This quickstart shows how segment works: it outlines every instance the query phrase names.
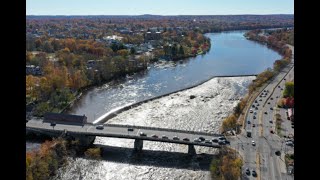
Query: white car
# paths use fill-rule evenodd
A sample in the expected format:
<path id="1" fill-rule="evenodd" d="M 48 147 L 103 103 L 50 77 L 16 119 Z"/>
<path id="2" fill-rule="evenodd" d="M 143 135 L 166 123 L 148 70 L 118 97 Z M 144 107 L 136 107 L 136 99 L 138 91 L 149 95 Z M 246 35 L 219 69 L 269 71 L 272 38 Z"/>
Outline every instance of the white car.
<path id="1" fill-rule="evenodd" d="M 254 140 L 252 140 L 252 145 L 255 146 L 256 144 Z"/>

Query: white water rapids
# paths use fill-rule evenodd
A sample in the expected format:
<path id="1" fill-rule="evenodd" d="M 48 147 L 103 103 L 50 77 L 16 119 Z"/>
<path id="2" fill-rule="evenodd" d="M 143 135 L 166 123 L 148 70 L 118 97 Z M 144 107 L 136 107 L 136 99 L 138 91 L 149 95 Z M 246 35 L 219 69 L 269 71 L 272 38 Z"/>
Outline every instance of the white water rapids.
<path id="1" fill-rule="evenodd" d="M 98 161 L 81 158 L 71 159 L 69 163 L 66 167 L 60 169 L 57 175 L 52 179 L 59 179 L 70 180 L 79 179 L 92 180 L 103 179 L 110 180 L 135 179 L 139 180 L 150 179 L 210 179 L 210 173 L 208 169 L 208 158 L 215 154 L 216 150 L 209 147 L 195 147 L 198 156 L 192 158 L 187 155 L 188 147 L 183 145 L 165 143 L 148 141 L 144 141 L 143 147 L 143 151 L 139 156 L 132 154 L 134 140 L 101 137 L 97 137 L 94 144 L 104 147 L 104 154 L 103 159 Z M 143 104 L 139 106 L 124 112 L 106 122 L 108 123 L 137 125 L 144 126 L 168 128 L 218 133 L 223 119 L 232 112 L 233 107 L 239 102 L 238 99 L 246 94 L 248 85 L 256 77 L 230 77 L 226 78 L 214 78 L 207 82 L 194 88 L 169 95 Z M 190 95 L 197 96 L 193 99 L 190 99 Z"/>

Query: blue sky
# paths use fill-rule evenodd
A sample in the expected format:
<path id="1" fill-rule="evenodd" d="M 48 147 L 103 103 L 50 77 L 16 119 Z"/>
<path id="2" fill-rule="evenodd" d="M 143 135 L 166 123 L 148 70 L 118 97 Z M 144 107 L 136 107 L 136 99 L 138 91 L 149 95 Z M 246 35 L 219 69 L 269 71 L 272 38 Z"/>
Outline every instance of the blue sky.
<path id="1" fill-rule="evenodd" d="M 26 0 L 26 9 L 27 15 L 139 15 L 143 14 L 166 15 L 214 15 L 249 14 L 294 14 L 294 0 Z"/>

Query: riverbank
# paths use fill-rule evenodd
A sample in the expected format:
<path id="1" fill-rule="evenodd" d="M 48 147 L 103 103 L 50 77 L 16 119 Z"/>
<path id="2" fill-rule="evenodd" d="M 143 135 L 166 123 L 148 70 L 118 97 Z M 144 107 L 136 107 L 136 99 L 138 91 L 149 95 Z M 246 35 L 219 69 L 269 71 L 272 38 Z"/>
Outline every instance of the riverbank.
<path id="1" fill-rule="evenodd" d="M 211 162 L 205 163 L 203 157 L 212 157 L 217 151 L 216 149 L 204 147 L 195 147 L 198 155 L 191 159 L 184 156 L 188 150 L 186 146 L 182 145 L 145 141 L 143 147 L 144 152 L 138 159 L 133 157 L 132 152 L 133 140 L 112 138 L 97 137 L 94 143 L 95 145 L 104 147 L 105 156 L 106 160 L 98 161 L 77 158 L 60 172 L 57 177 L 64 179 L 76 179 L 80 177 L 98 179 L 103 177 L 105 179 L 155 179 L 167 179 L 203 179 L 210 178 L 209 168 Z M 239 98 L 247 93 L 247 86 L 256 77 L 242 77 L 214 78 L 194 88 L 172 94 L 143 104 L 139 106 L 123 112 L 108 121 L 107 123 L 128 124 L 154 127 L 169 128 L 218 133 L 223 119 L 232 112 L 233 107 L 239 102 Z M 181 168 L 173 168 L 177 166 Z M 90 168 L 90 172 L 86 170 Z M 77 173 L 73 172 L 77 169 Z M 181 162 L 187 160 L 187 162 Z"/>

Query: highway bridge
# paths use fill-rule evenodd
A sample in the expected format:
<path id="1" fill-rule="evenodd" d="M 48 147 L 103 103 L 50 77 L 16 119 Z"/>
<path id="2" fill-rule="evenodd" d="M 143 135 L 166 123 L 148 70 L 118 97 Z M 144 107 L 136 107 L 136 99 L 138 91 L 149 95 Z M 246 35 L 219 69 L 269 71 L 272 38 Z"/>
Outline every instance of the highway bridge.
<path id="1" fill-rule="evenodd" d="M 188 154 L 196 154 L 194 147 L 195 145 L 199 146 L 203 146 L 215 148 L 219 148 L 222 146 L 217 143 L 213 142 L 212 143 L 212 139 L 222 136 L 221 134 L 217 134 L 202 132 L 160 128 L 139 126 L 112 124 L 95 125 L 91 123 L 86 123 L 81 125 L 56 123 L 57 124 L 53 124 L 42 120 L 29 120 L 26 124 L 26 129 L 28 133 L 31 132 L 49 135 L 52 136 L 58 136 L 62 134 L 78 138 L 84 142 L 93 143 L 96 136 L 107 137 L 134 139 L 134 149 L 137 151 L 141 151 L 143 147 L 143 141 L 155 141 L 169 143 L 183 144 L 188 145 Z M 198 141 L 199 137 L 201 137 L 202 141 Z"/>

